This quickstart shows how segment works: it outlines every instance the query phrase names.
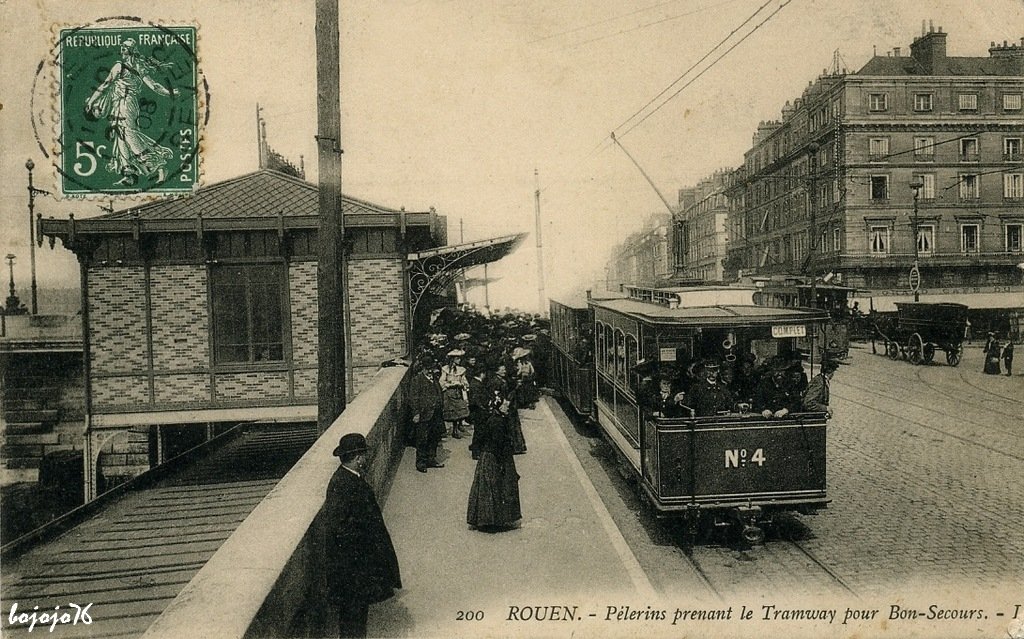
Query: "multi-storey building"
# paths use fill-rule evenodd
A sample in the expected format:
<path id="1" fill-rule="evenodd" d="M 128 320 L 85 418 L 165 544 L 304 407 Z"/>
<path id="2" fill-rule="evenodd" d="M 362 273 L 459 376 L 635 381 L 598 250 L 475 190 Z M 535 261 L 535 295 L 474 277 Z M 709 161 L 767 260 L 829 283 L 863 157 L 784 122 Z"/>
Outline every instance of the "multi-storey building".
<path id="1" fill-rule="evenodd" d="M 902 297 L 911 293 L 910 270 L 916 258 L 920 265 L 922 302 L 931 294 L 1006 293 L 1020 283 L 1024 218 L 1024 110 L 1024 44 L 991 44 L 987 57 L 947 56 L 947 33 L 930 28 L 911 44 L 908 56 L 898 48 L 884 56 L 875 56 L 856 73 L 832 73 L 816 79 L 793 104 L 787 103 L 779 121 L 762 122 L 728 193 L 736 211 L 727 265 L 740 274 L 834 274 L 835 280 L 879 294 Z"/>
<path id="2" fill-rule="evenodd" d="M 671 217 L 666 213 L 654 213 L 646 220 L 642 229 L 630 235 L 615 247 L 606 269 L 606 289 L 619 291 L 620 285 L 634 285 L 653 286 L 672 276 L 672 238 Z"/>
<path id="3" fill-rule="evenodd" d="M 700 181 L 696 186 L 679 190 L 679 212 L 673 218 L 676 240 L 674 247 L 675 271 L 673 276 L 677 279 L 721 282 L 724 278 L 724 266 L 728 238 L 727 223 L 730 201 L 726 194 L 733 172 L 727 169 L 722 169 Z"/>

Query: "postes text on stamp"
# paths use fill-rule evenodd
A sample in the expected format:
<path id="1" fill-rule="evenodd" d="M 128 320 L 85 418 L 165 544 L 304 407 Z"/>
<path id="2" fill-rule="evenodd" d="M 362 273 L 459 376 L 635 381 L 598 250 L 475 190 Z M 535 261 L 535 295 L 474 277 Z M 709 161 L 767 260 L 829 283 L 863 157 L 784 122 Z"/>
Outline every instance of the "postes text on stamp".
<path id="1" fill-rule="evenodd" d="M 168 194 L 191 193 L 197 186 L 199 175 L 199 100 L 195 26 L 138 26 L 124 28 L 94 27 L 61 30 L 59 43 L 60 131 L 59 145 L 61 154 L 58 166 L 65 195 Z"/>

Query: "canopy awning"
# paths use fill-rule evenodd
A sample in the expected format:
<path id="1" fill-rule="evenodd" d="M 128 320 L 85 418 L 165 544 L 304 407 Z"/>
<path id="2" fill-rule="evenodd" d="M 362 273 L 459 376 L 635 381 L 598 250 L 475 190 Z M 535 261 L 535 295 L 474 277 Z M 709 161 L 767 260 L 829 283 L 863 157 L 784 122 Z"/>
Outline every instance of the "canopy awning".
<path id="1" fill-rule="evenodd" d="M 922 292 L 919 296 L 919 302 L 936 303 L 943 302 L 965 304 L 972 310 L 989 309 L 1017 309 L 1024 308 L 1024 289 L 1013 288 L 1010 292 L 985 292 L 969 293 L 961 292 L 939 293 L 928 293 Z M 850 298 L 850 302 L 858 301 L 862 310 L 870 308 L 879 312 L 896 312 L 896 302 L 913 302 L 914 298 L 912 293 L 900 295 L 877 295 L 863 294 Z"/>
<path id="2" fill-rule="evenodd" d="M 443 246 L 407 255 L 408 265 L 408 283 L 412 310 L 411 317 L 415 317 L 420 302 L 426 293 L 440 294 L 449 285 L 453 282 L 464 269 L 498 261 L 512 252 L 526 237 L 526 232 L 461 244 Z"/>

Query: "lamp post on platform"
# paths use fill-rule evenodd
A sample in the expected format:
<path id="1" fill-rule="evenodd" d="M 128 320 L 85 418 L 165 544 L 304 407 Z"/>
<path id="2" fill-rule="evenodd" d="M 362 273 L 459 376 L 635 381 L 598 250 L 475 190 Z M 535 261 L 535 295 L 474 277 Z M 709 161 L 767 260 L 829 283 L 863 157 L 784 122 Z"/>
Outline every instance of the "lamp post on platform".
<path id="1" fill-rule="evenodd" d="M 915 303 L 919 301 L 920 276 L 919 265 L 919 248 L 918 225 L 918 207 L 920 192 L 924 185 L 923 179 L 915 176 L 911 181 L 909 185 L 913 192 L 913 211 L 911 224 L 912 228 L 912 239 L 914 250 L 914 258 L 913 265 L 910 272 L 910 285 L 913 291 Z"/>
<path id="2" fill-rule="evenodd" d="M 29 218 L 29 228 L 31 276 L 31 314 L 35 316 L 38 312 L 37 299 L 37 286 L 36 273 L 35 250 L 36 241 L 35 236 L 35 227 L 34 200 L 36 195 L 50 195 L 50 192 L 43 189 L 34 188 L 32 172 L 35 166 L 32 160 L 28 159 L 25 164 L 28 174 L 28 188 L 29 200 L 28 204 Z"/>

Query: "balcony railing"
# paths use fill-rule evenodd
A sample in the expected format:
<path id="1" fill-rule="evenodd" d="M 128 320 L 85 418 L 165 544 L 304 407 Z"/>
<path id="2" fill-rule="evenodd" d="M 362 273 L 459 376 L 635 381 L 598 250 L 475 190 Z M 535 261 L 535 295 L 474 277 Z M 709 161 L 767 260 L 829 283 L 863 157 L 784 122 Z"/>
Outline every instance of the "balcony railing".
<path id="1" fill-rule="evenodd" d="M 965 153 L 960 153 L 959 158 L 960 162 L 978 162 L 980 159 L 978 152 L 967 152 Z"/>
<path id="2" fill-rule="evenodd" d="M 1003 162 L 1019 162 L 1024 161 L 1024 154 L 1018 151 L 1019 152 L 1005 152 L 1003 155 Z"/>

